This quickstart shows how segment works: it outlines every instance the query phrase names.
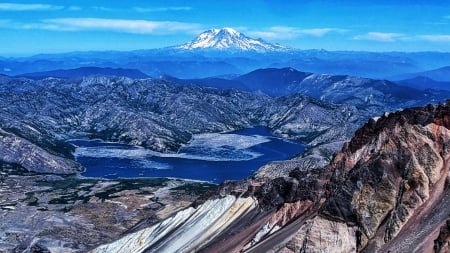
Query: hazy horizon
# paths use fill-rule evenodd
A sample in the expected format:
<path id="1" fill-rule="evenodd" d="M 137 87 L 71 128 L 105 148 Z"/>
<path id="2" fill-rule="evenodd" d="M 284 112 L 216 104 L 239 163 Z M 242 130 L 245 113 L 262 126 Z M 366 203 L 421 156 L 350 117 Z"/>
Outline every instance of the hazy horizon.
<path id="1" fill-rule="evenodd" d="M 213 4 L 202 1 L 154 1 L 148 2 L 133 0 L 122 2 L 77 0 L 69 3 L 45 0 L 17 2 L 0 2 L 0 29 L 3 35 L 0 44 L 0 55 L 5 57 L 83 51 L 124 51 L 153 49 L 182 44 L 195 38 L 199 33 L 212 28 L 231 27 L 253 38 L 261 38 L 270 43 L 277 43 L 301 50 L 322 49 L 329 51 L 414 52 L 432 51 L 441 52 L 450 52 L 450 18 L 449 1 L 430 2 L 422 0 L 389 2 L 384 0 L 376 2 L 351 0 L 330 2 L 324 1 L 305 1 L 301 3 L 278 1 L 247 1 L 240 3 L 218 0 Z"/>

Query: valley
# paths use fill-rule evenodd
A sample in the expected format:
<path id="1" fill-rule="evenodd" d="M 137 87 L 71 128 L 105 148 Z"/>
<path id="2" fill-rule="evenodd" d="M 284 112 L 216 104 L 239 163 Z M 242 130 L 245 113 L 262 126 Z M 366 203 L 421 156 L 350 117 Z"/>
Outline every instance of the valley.
<path id="1" fill-rule="evenodd" d="M 0 86 L 1 100 L 3 110 L 0 114 L 2 125 L 1 139 L 2 181 L 3 198 L 1 204 L 2 224 L 0 238 L 2 250 L 31 251 L 41 249 L 83 252 L 101 243 L 110 241 L 130 229 L 144 228 L 148 224 L 160 221 L 193 204 L 199 196 L 214 187 L 209 183 L 160 178 L 152 179 L 115 179 L 106 180 L 98 177 L 108 177 L 109 172 L 101 171 L 100 175 L 82 166 L 80 155 L 95 156 L 104 162 L 105 156 L 113 156 L 132 144 L 133 149 L 125 149 L 132 153 L 163 154 L 168 157 L 191 152 L 208 160 L 234 160 L 241 156 L 240 160 L 258 156 L 258 152 L 272 152 L 271 156 L 258 160 L 251 168 L 237 161 L 223 161 L 239 172 L 222 177 L 214 171 L 202 172 L 199 179 L 220 183 L 225 180 L 247 178 L 260 166 L 273 159 L 286 159 L 298 154 L 304 148 L 294 149 L 293 142 L 311 143 L 343 140 L 344 136 L 335 136 L 335 132 L 345 132 L 347 128 L 356 128 L 355 108 L 342 105 L 331 105 L 302 95 L 294 94 L 288 97 L 275 98 L 259 93 L 246 92 L 233 89 L 225 90 L 192 85 L 184 85 L 162 80 L 146 79 L 135 80 L 121 77 L 87 77 L 77 80 L 70 80 L 50 78 L 35 81 L 23 78 L 5 78 Z M 195 166 L 183 174 L 143 175 L 191 178 L 199 171 L 197 166 L 217 162 L 197 160 Z M 100 139 L 106 143 L 98 143 L 95 151 L 88 146 L 80 150 L 73 146 L 80 139 Z M 151 162 L 146 158 L 136 165 L 140 170 Z M 115 144 L 115 151 L 97 148 Z M 178 161 L 182 169 L 186 163 L 187 159 Z M 121 164 L 113 161 L 113 170 Z M 275 146 L 261 146 L 269 141 Z M 229 133 L 239 129 L 241 135 Z M 19 215 L 30 219 L 16 220 Z M 281 145 L 285 145 L 289 152 L 284 152 Z M 285 142 L 282 138 L 291 138 L 291 142 Z M 104 216 L 96 216 L 98 212 L 108 214 Z M 223 166 L 215 165 L 217 169 L 223 170 Z M 79 177 L 86 174 L 94 178 Z M 254 145 L 255 150 L 246 150 Z M 139 172 L 133 176 L 142 177 Z M 248 127 L 259 126 L 253 130 Z"/>

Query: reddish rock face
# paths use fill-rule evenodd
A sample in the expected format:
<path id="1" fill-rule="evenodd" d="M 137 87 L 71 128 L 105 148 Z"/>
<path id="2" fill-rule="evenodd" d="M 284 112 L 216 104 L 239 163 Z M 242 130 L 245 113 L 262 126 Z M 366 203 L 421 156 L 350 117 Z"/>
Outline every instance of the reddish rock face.
<path id="1" fill-rule="evenodd" d="M 443 253 L 450 252 L 450 219 L 448 219 L 440 229 L 440 232 L 437 239 L 434 242 L 434 248 L 435 252 Z"/>
<path id="2" fill-rule="evenodd" d="M 362 251 L 369 252 L 400 252 L 429 251 L 433 249 L 439 228 L 450 213 L 450 192 L 447 187 L 450 153 L 450 104 L 409 109 L 385 115 L 376 120 L 372 119 L 362 128 L 357 131 L 351 141 L 345 144 L 340 152 L 336 154 L 330 164 L 321 169 L 303 170 L 294 170 L 286 177 L 249 184 L 245 196 L 253 196 L 257 198 L 262 209 L 270 210 L 265 223 L 266 230 L 279 226 L 274 236 L 259 238 L 258 244 L 251 247 L 249 252 L 272 249 L 282 252 L 292 252 L 314 250 L 321 250 L 325 252 L 335 252 L 338 240 L 342 245 L 344 252 Z M 440 236 L 435 249 L 440 251 L 448 245 L 448 237 L 444 230 Z M 253 233 L 259 231 L 253 228 Z"/>
<path id="3" fill-rule="evenodd" d="M 383 116 L 376 121 L 372 119 L 362 128 L 357 131 L 352 139 L 325 169 L 333 171 L 333 175 L 326 187 L 331 192 L 322 209 L 322 214 L 333 219 L 337 219 L 348 224 L 357 224 L 362 233 L 358 249 L 371 251 L 388 250 L 397 251 L 395 243 L 402 238 L 413 228 L 423 237 L 403 243 L 404 248 L 414 251 L 420 239 L 431 245 L 430 239 L 424 235 L 433 230 L 442 222 L 442 214 L 449 213 L 450 209 L 446 207 L 440 210 L 433 209 L 439 201 L 447 201 L 446 188 L 446 181 L 450 156 L 448 149 L 450 142 L 450 108 L 448 104 L 443 105 L 409 109 Z M 416 223 L 424 219 L 430 219 L 431 223 L 428 228 L 422 227 L 417 227 Z"/>
<path id="4" fill-rule="evenodd" d="M 450 108 L 447 106 L 439 106 L 438 109 L 438 111 L 434 120 L 434 123 L 438 125 L 441 125 L 447 128 L 448 130 L 450 127 Z"/>

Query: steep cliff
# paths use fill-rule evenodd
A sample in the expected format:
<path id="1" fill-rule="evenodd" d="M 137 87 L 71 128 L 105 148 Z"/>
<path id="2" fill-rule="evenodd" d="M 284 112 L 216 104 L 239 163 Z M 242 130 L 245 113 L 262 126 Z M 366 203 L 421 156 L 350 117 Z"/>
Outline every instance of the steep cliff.
<path id="1" fill-rule="evenodd" d="M 372 119 L 362 128 L 356 132 L 354 137 L 335 157 L 327 169 L 333 171 L 333 176 L 326 188 L 330 190 L 330 196 L 323 207 L 322 213 L 330 217 L 344 222 L 357 224 L 361 233 L 359 249 L 366 248 L 369 252 L 377 250 L 408 251 L 413 251 L 433 244 L 427 236 L 450 212 L 450 208 L 445 205 L 436 209 L 436 205 L 449 201 L 447 187 L 450 132 L 450 108 L 447 104 L 443 105 L 409 109 L 383 116 L 376 120 Z M 430 224 L 417 227 L 417 222 L 429 219 Z M 401 242 L 399 238 L 408 239 Z"/>

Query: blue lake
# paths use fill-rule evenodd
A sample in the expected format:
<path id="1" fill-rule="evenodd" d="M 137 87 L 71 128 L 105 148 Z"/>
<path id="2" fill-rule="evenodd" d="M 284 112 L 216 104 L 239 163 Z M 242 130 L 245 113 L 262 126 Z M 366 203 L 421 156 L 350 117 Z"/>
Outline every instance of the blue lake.
<path id="1" fill-rule="evenodd" d="M 153 177 L 168 177 L 208 181 L 218 183 L 228 180 L 245 179 L 263 165 L 270 161 L 288 159 L 302 152 L 306 148 L 303 144 L 274 137 L 266 127 L 255 127 L 228 133 L 215 133 L 195 135 L 192 141 L 187 145 L 181 148 L 177 154 L 167 154 L 150 151 L 141 147 L 115 143 L 103 142 L 99 140 L 75 140 L 69 141 L 78 147 L 75 153 L 76 159 L 87 169 L 82 175 L 88 177 L 97 177 L 113 179 L 118 178 Z"/>

